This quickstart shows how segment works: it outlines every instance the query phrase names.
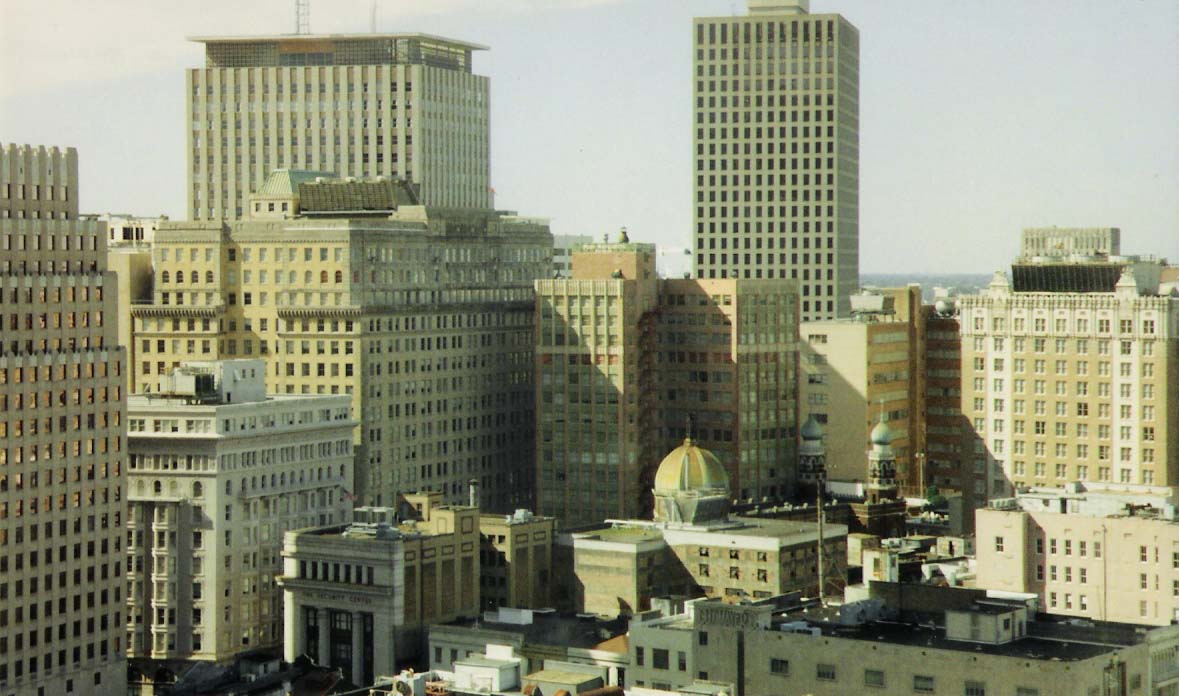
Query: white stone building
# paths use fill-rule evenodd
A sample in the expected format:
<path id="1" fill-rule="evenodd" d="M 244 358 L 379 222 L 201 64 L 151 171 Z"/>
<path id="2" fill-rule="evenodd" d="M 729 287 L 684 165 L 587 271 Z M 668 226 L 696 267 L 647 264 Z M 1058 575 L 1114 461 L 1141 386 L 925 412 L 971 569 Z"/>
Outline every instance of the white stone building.
<path id="1" fill-rule="evenodd" d="M 240 652 L 279 645 L 282 640 L 282 598 L 274 577 L 281 572 L 281 544 L 286 530 L 348 521 L 351 512 L 353 419 L 348 396 L 266 396 L 263 360 L 231 360 L 216 362 L 188 362 L 161 380 L 159 391 L 129 398 L 127 553 L 127 624 L 129 657 L 134 660 L 221 660 Z"/>

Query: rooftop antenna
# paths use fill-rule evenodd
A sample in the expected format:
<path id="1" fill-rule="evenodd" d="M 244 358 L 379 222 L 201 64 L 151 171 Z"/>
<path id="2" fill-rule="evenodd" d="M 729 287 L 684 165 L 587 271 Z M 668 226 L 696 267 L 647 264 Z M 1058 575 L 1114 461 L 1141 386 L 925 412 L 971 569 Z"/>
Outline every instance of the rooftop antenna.
<path id="1" fill-rule="evenodd" d="M 296 29 L 295 33 L 298 35 L 306 35 L 310 34 L 310 0 L 295 0 L 296 6 Z"/>

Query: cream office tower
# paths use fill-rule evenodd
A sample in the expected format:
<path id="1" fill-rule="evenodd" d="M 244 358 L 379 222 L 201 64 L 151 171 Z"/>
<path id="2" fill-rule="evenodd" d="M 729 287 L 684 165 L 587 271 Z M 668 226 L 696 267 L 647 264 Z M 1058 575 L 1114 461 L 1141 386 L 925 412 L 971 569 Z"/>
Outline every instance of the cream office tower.
<path id="1" fill-rule="evenodd" d="M 698 278 L 791 278 L 799 281 L 802 320 L 830 319 L 848 314 L 848 299 L 858 287 L 859 43 L 858 30 L 838 14 L 808 15 L 808 0 L 749 0 L 748 16 L 697 18 L 694 22 L 694 212 L 693 249 Z"/>
<path id="2" fill-rule="evenodd" d="M 10 145 L 0 146 L 0 508 L 0 695 L 125 694 L 126 665 L 123 650 L 123 463 L 125 449 L 124 349 L 118 346 L 115 275 L 106 269 L 106 233 L 102 223 L 78 220 L 77 154 L 75 150 Z"/>
<path id="3" fill-rule="evenodd" d="M 489 78 L 472 73 L 471 55 L 484 46 L 419 34 L 365 34 L 361 35 L 303 35 L 193 38 L 206 47 L 206 65 L 187 71 L 188 214 L 194 220 L 242 218 L 248 197 L 273 170 L 281 168 L 327 171 L 342 176 L 400 178 L 415 184 L 421 202 L 428 206 L 490 208 Z"/>

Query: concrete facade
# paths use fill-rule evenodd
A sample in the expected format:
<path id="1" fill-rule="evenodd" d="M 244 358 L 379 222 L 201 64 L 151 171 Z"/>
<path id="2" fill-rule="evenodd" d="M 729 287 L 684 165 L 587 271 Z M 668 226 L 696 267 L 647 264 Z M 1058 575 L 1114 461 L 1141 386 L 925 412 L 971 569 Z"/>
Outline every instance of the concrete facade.
<path id="1" fill-rule="evenodd" d="M 391 504 L 399 491 L 431 488 L 443 492 L 451 503 L 465 502 L 468 479 L 477 476 L 484 509 L 501 513 L 530 506 L 533 475 L 532 402 L 533 280 L 548 276 L 551 239 L 546 221 L 489 211 L 443 210 L 418 206 L 387 182 L 318 182 L 300 172 L 275 172 L 264 189 L 303 206 L 238 222 L 172 222 L 161 224 L 153 248 L 155 279 L 152 304 L 133 307 L 135 390 L 150 387 L 153 377 L 184 359 L 260 358 L 266 361 L 267 391 L 277 394 L 349 394 L 361 425 L 355 430 L 357 495 L 363 503 Z M 348 192 L 364 196 L 370 188 L 384 191 L 377 210 L 350 211 Z"/>
<path id="2" fill-rule="evenodd" d="M 552 551 L 556 536 L 556 519 L 551 517 L 536 516 L 526 510 L 518 510 L 511 515 L 482 515 L 479 521 L 481 541 L 481 562 L 480 585 L 481 605 L 484 610 L 493 610 L 501 607 L 531 609 L 551 607 L 553 571 Z"/>
<path id="3" fill-rule="evenodd" d="M 1087 628 L 1029 620 L 1026 607 L 984 600 L 959 608 L 898 616 L 876 599 L 828 609 L 786 598 L 738 606 L 709 599 L 688 604 L 683 613 L 655 617 L 631 634 L 634 666 L 628 673 L 628 685 L 678 689 L 700 678 L 729 685 L 729 693 L 745 696 L 879 694 L 1012 694 L 1032 696 L 1172 693 L 1179 678 L 1174 652 L 1179 644 L 1179 629 L 1168 627 L 1146 632 L 1133 625 L 1109 624 Z"/>
<path id="4" fill-rule="evenodd" d="M 572 274 L 572 258 L 574 250 L 580 245 L 592 243 L 593 237 L 586 235 L 554 235 L 553 244 L 553 278 L 569 278 Z"/>
<path id="5" fill-rule="evenodd" d="M 342 670 L 346 679 L 355 684 L 372 684 L 376 675 L 395 674 L 397 665 L 420 656 L 425 646 L 426 628 L 431 624 L 479 614 L 479 515 L 476 507 L 442 505 L 439 493 L 424 493 L 405 496 L 406 509 L 414 509 L 416 517 L 400 516 L 394 508 L 357 508 L 355 523 L 288 532 L 283 542 L 284 571 L 278 582 L 284 593 L 284 659 L 291 662 L 300 654 L 309 654 L 317 663 Z"/>
<path id="6" fill-rule="evenodd" d="M 653 598 L 664 596 L 734 598 L 748 597 L 763 598 L 795 590 L 813 594 L 818 590 L 817 559 L 818 530 L 814 523 L 755 519 L 735 517 L 721 524 L 670 529 L 652 522 L 615 521 L 607 528 L 577 532 L 558 538 L 561 548 L 556 603 L 559 608 L 605 616 L 630 615 L 650 609 Z M 828 576 L 834 586 L 841 586 L 846 574 L 846 525 L 828 524 L 824 527 L 825 551 L 828 561 Z"/>
<path id="7" fill-rule="evenodd" d="M 977 586 L 991 590 L 1024 592 L 1037 594 L 1045 612 L 1094 620 L 1118 621 L 1163 626 L 1179 620 L 1179 525 L 1175 516 L 1175 497 L 1171 489 L 1160 487 L 1079 484 L 1063 489 L 1034 489 L 1021 493 L 1017 498 L 996 500 L 976 513 Z"/>
<path id="8" fill-rule="evenodd" d="M 916 471 L 920 458 L 915 455 L 924 451 L 924 396 L 922 371 L 925 348 L 920 288 L 916 286 L 872 296 L 857 295 L 856 300 L 879 299 L 882 311 L 857 311 L 853 308 L 854 318 L 809 322 L 801 327 L 802 346 L 800 383 L 801 407 L 821 423 L 826 432 L 834 434 L 826 439 L 828 478 L 834 480 L 866 481 L 868 477 L 866 451 L 869 446 L 869 432 L 884 417 L 894 437 L 892 443 L 903 493 L 920 495 L 920 472 Z"/>
<path id="9" fill-rule="evenodd" d="M 205 66 L 186 71 L 188 194 L 187 214 L 194 220 L 226 220 L 244 217 L 248 197 L 275 168 L 327 171 L 341 177 L 390 177 L 412 182 L 426 205 L 490 209 L 494 195 L 490 186 L 489 79 L 473 73 L 472 53 L 487 47 L 423 34 L 312 35 L 195 37 L 205 48 Z"/>
<path id="10" fill-rule="evenodd" d="M 1061 485 L 1073 481 L 1171 485 L 1179 484 L 1179 448 L 1172 441 L 1179 431 L 1179 298 L 1155 295 L 1158 286 L 1142 286 L 1126 271 L 1112 292 L 1016 292 L 1000 272 L 984 292 L 959 299 L 962 340 L 961 409 L 972 427 L 970 456 L 976 479 L 976 499 L 1006 497 L 1018 488 L 1031 485 Z"/>
<path id="11" fill-rule="evenodd" d="M 0 294 L 2 298 L 0 341 L 0 693 L 33 696 L 43 693 L 124 693 L 126 686 L 122 571 L 126 441 L 125 354 L 117 339 L 118 296 L 115 275 L 107 269 L 106 232 L 101 223 L 78 220 L 78 167 L 76 150 L 6 144 L 0 144 Z"/>
<path id="12" fill-rule="evenodd" d="M 661 456 L 686 436 L 689 419 L 696 437 L 716 452 L 726 466 L 734 496 L 753 499 L 786 497 L 793 490 L 797 399 L 798 299 L 794 285 L 769 281 L 660 279 L 656 276 L 654 245 L 626 242 L 584 245 L 574 254 L 572 279 L 537 282 L 537 345 L 536 350 L 538 511 L 557 517 L 564 528 L 597 523 L 606 518 L 638 518 L 651 514 L 651 479 Z"/>
<path id="13" fill-rule="evenodd" d="M 848 315 L 847 299 L 859 285 L 859 37 L 857 29 L 839 14 L 807 14 L 807 2 L 750 2 L 748 16 L 696 18 L 693 27 L 694 218 L 693 243 L 697 278 L 794 279 L 801 287 L 801 315 L 804 321 Z"/>
<path id="14" fill-rule="evenodd" d="M 352 506 L 345 493 L 352 488 L 352 420 L 348 396 L 265 396 L 263 360 L 231 360 L 215 363 L 187 362 L 151 394 L 130 397 L 128 409 L 127 617 L 128 657 L 140 659 L 139 671 L 152 675 L 151 661 L 180 660 L 222 661 L 244 652 L 282 645 L 282 594 L 272 579 L 282 569 L 281 550 L 283 534 L 290 529 L 347 522 Z"/>

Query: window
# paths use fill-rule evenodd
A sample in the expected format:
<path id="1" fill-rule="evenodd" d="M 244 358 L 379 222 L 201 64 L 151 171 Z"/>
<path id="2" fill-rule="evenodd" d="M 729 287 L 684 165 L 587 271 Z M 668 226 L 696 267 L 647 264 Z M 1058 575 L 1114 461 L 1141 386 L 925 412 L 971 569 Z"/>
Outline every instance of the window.
<path id="1" fill-rule="evenodd" d="M 666 649 L 653 648 L 652 653 L 652 667 L 655 669 L 665 670 L 669 668 L 669 651 Z"/>
<path id="2" fill-rule="evenodd" d="M 932 693 L 935 691 L 935 684 L 934 677 L 923 675 L 914 675 L 913 684 L 913 690 L 917 692 Z"/>
<path id="3" fill-rule="evenodd" d="M 635 664 L 638 666 L 644 666 L 644 647 L 636 647 L 635 652 Z"/>
<path id="4" fill-rule="evenodd" d="M 974 681 L 965 681 L 964 696 L 986 696 L 986 692 L 985 683 Z"/>
<path id="5" fill-rule="evenodd" d="M 1017 687 L 1016 692 L 1016 696 L 1039 696 L 1040 692 L 1038 688 L 1026 687 Z"/>
<path id="6" fill-rule="evenodd" d="M 995 536 L 995 552 L 1004 552 L 1004 538 L 1001 536 Z"/>
<path id="7" fill-rule="evenodd" d="M 823 681 L 832 681 L 836 680 L 836 670 L 835 665 L 819 663 L 816 668 L 816 679 Z"/>
<path id="8" fill-rule="evenodd" d="M 703 646 L 708 646 L 708 633 L 704 631 L 698 632 L 698 645 Z"/>
<path id="9" fill-rule="evenodd" d="M 884 672 L 880 670 L 869 669 L 865 669 L 864 676 L 864 682 L 866 686 L 881 687 L 885 687 L 885 681 Z"/>
<path id="10" fill-rule="evenodd" d="M 789 675 L 789 660 L 775 658 L 771 658 L 770 663 L 770 670 L 771 674 L 782 676 L 786 676 Z"/>

